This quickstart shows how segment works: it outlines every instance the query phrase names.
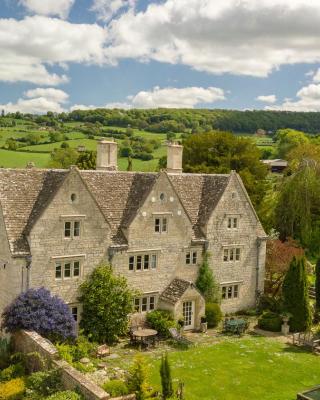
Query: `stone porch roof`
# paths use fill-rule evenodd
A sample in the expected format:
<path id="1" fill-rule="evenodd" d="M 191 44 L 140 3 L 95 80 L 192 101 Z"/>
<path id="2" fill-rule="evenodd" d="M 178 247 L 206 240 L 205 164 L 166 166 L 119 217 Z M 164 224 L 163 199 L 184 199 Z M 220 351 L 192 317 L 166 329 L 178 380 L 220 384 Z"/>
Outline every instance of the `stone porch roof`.
<path id="1" fill-rule="evenodd" d="M 52 170 L 29 168 L 31 169 L 0 169 L 0 201 L 11 252 L 16 255 L 28 254 L 29 250 L 27 236 L 31 228 L 41 213 L 46 207 L 66 177 L 72 171 L 68 170 Z M 159 175 L 158 173 L 125 172 L 105 171 L 82 171 L 78 172 L 112 229 L 113 245 L 122 245 L 127 243 L 121 229 L 128 225 L 151 190 Z M 180 174 L 176 175 L 167 174 L 193 225 L 195 239 L 204 239 L 200 227 L 205 225 L 210 215 L 216 206 L 228 183 L 230 175 Z"/>
<path id="2" fill-rule="evenodd" d="M 176 277 L 162 293 L 160 296 L 160 300 L 167 302 L 174 305 L 178 302 L 189 287 L 194 287 L 193 283 L 190 282 Z"/>

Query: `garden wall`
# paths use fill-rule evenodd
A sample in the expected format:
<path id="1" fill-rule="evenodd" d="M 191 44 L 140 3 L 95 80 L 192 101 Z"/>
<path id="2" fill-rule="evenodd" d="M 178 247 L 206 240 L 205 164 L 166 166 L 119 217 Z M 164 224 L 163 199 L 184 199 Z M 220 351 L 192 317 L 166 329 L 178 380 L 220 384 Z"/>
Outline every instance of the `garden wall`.
<path id="1" fill-rule="evenodd" d="M 31 332 L 22 330 L 14 335 L 13 339 L 14 343 L 14 347 L 17 352 L 28 353 L 38 353 L 45 364 L 42 364 L 39 359 L 38 362 L 37 369 L 42 369 L 50 367 L 56 367 L 61 370 L 62 380 L 64 387 L 71 390 L 78 388 L 86 399 L 91 400 L 104 400 L 111 399 L 110 395 L 92 381 L 88 379 L 80 372 L 74 368 L 65 361 L 60 359 L 57 349 L 52 343 L 35 332 Z M 134 400 L 136 395 L 130 395 L 117 398 L 112 400 Z M 33 366 L 35 365 L 33 359 Z"/>

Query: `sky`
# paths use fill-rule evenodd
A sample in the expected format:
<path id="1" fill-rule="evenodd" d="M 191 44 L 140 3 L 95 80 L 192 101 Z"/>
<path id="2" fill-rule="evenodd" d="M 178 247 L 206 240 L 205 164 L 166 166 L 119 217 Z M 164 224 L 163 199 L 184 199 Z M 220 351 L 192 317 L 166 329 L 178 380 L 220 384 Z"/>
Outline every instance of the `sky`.
<path id="1" fill-rule="evenodd" d="M 113 108 L 155 108 L 159 107 L 251 109 L 302 111 L 320 111 L 320 0 L 92 0 L 0 0 L 0 108 L 7 112 L 44 113 L 48 111 L 59 112 L 100 107 Z"/>

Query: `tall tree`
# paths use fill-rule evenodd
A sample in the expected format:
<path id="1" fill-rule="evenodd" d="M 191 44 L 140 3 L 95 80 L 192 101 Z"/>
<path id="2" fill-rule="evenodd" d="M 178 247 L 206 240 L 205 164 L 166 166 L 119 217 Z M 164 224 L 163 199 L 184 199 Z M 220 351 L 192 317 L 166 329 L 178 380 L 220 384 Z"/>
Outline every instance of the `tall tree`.
<path id="1" fill-rule="evenodd" d="M 162 355 L 161 363 L 160 368 L 161 383 L 162 389 L 162 396 L 163 400 L 165 400 L 173 396 L 173 388 L 171 374 L 171 370 L 167 353 L 164 354 L 166 355 Z"/>
<path id="2" fill-rule="evenodd" d="M 308 294 L 308 284 L 305 261 L 304 257 L 298 259 L 294 258 L 291 263 L 283 284 L 283 295 L 285 311 L 289 312 L 292 316 L 290 320 L 291 331 L 300 332 L 308 330 L 311 326 L 312 318 Z"/>
<path id="3" fill-rule="evenodd" d="M 200 266 L 196 282 L 196 286 L 202 294 L 206 301 L 207 302 L 220 303 L 220 295 L 219 286 L 215 280 L 212 269 L 210 268 L 208 258 L 209 260 L 209 254 L 204 252 L 202 265 Z"/>

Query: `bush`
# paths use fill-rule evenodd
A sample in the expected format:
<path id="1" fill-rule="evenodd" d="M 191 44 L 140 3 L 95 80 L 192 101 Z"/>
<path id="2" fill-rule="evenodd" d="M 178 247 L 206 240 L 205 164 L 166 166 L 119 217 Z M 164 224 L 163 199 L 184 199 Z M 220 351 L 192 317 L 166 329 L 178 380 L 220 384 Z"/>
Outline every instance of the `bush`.
<path id="1" fill-rule="evenodd" d="M 219 304 L 215 303 L 207 303 L 206 306 L 205 310 L 208 327 L 211 328 L 215 327 L 218 325 L 222 318 L 222 313 Z"/>
<path id="2" fill-rule="evenodd" d="M 10 344 L 8 340 L 0 338 L 0 369 L 3 369 L 10 365 Z"/>
<path id="3" fill-rule="evenodd" d="M 57 369 L 52 370 L 36 372 L 30 375 L 27 379 L 26 385 L 28 389 L 37 395 L 43 396 L 47 396 L 52 394 L 58 391 L 62 388 L 60 371 Z"/>
<path id="4" fill-rule="evenodd" d="M 23 398 L 25 391 L 25 384 L 23 379 L 21 378 L 16 378 L 4 383 L 0 383 L 0 400 L 19 400 Z"/>
<path id="5" fill-rule="evenodd" d="M 259 298 L 258 311 L 260 314 L 264 311 L 271 311 L 275 313 L 279 313 L 283 311 L 283 305 L 281 300 L 268 296 L 264 295 Z"/>
<path id="6" fill-rule="evenodd" d="M 215 279 L 213 273 L 212 269 L 209 265 L 209 255 L 206 251 L 203 256 L 203 263 L 199 269 L 198 276 L 196 282 L 196 286 L 203 296 L 207 302 L 211 303 L 218 303 L 220 300 L 220 288 Z"/>
<path id="7" fill-rule="evenodd" d="M 81 395 L 76 393 L 77 392 L 69 391 L 60 391 L 56 393 L 51 395 L 51 396 L 45 398 L 45 400 L 82 400 L 83 398 Z"/>
<path id="8" fill-rule="evenodd" d="M 130 370 L 130 374 L 128 380 L 128 388 L 130 393 L 134 393 L 136 396 L 136 400 L 144 400 L 148 398 L 148 393 L 147 386 L 148 388 L 147 379 L 147 368 L 144 360 L 139 354 L 135 359 L 134 363 Z"/>
<path id="9" fill-rule="evenodd" d="M 160 337 L 166 338 L 170 336 L 169 329 L 172 328 L 176 327 L 176 323 L 173 316 L 171 312 L 166 310 L 155 310 L 148 313 L 146 319 L 151 328 L 156 329 Z"/>
<path id="10" fill-rule="evenodd" d="M 7 332 L 12 333 L 24 329 L 38 332 L 39 334 L 52 340 L 71 338 L 75 338 L 75 321 L 68 306 L 58 296 L 51 296 L 50 292 L 43 287 L 38 289 L 30 289 L 22 293 L 7 307 L 2 315 L 3 319 L 3 325 Z"/>
<path id="11" fill-rule="evenodd" d="M 68 344 L 64 343 L 58 344 L 56 346 L 59 352 L 60 357 L 66 361 L 71 364 L 76 361 L 78 361 L 82 358 L 91 356 L 96 352 L 97 344 L 89 341 L 88 338 L 81 334 L 80 334 L 74 343 L 75 344 Z"/>
<path id="12" fill-rule="evenodd" d="M 0 372 L 0 381 L 8 381 L 18 377 L 21 377 L 25 375 L 25 368 L 24 364 L 20 362 L 20 363 L 15 364 L 11 365 L 5 369 Z"/>
<path id="13" fill-rule="evenodd" d="M 113 380 L 106 382 L 102 387 L 103 389 L 113 397 L 117 397 L 129 394 L 129 390 L 127 386 L 124 381 L 118 380 Z"/>
<path id="14" fill-rule="evenodd" d="M 277 314 L 276 313 L 269 311 L 265 311 L 258 320 L 258 327 L 261 329 L 268 331 L 275 332 L 279 332 L 281 329 L 282 322 L 282 318 Z"/>

